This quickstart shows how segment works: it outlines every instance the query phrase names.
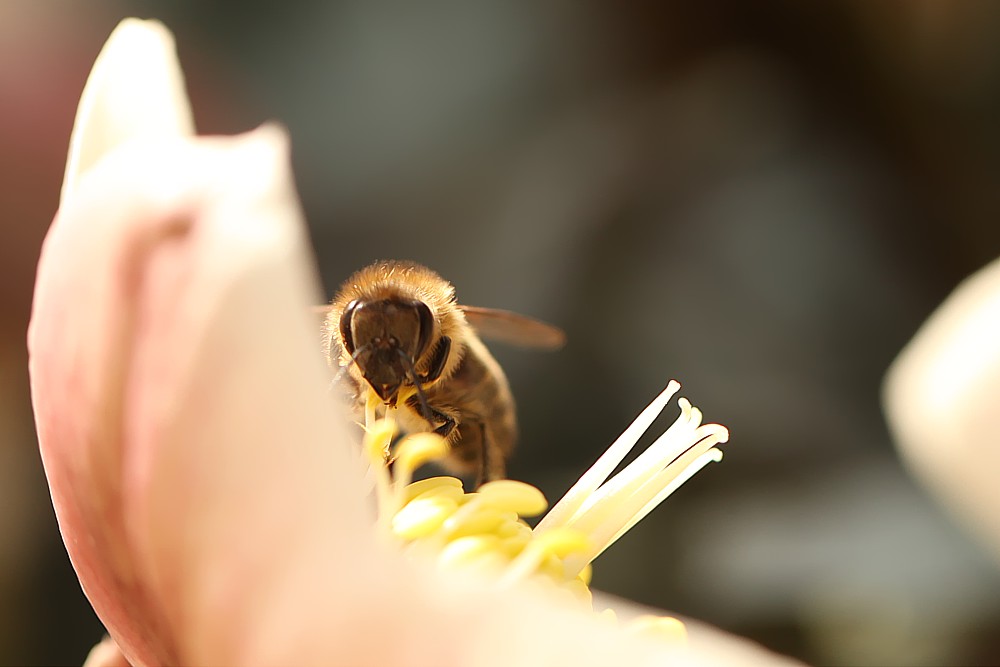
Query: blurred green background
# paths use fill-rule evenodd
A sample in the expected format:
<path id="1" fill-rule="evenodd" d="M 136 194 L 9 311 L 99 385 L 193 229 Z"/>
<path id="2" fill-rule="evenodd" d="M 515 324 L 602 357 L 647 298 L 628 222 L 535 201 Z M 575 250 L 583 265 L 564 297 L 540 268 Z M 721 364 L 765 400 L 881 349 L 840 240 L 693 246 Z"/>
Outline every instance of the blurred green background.
<path id="1" fill-rule="evenodd" d="M 3 0 L 0 12 L 0 494 L 0 664 L 78 664 L 102 634 L 61 546 L 36 448 L 28 393 L 24 339 L 38 248 L 55 209 L 74 108 L 93 59 L 120 17 L 159 17 L 175 32 L 200 131 L 231 134 L 275 118 L 290 129 L 298 184 L 327 290 L 375 258 L 407 258 L 428 264 L 454 283 L 464 303 L 512 309 L 552 321 L 567 330 L 570 343 L 556 355 L 496 348 L 519 400 L 523 440 L 509 472 L 557 498 L 671 377 L 709 418 L 731 427 L 725 462 L 701 473 L 596 563 L 594 587 L 698 618 L 815 664 L 860 665 L 1000 664 L 1000 569 L 911 481 L 888 439 L 879 406 L 880 379 L 893 356 L 958 280 L 1000 254 L 1000 4 L 984 2 L 625 2 L 268 2 L 261 0 L 57 1 Z"/>

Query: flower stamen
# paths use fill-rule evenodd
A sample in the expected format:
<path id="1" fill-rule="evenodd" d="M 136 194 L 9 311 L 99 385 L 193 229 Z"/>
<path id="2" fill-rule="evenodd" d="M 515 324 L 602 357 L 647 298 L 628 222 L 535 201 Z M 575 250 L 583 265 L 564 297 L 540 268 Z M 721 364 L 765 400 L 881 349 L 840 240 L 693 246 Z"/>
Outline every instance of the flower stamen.
<path id="1" fill-rule="evenodd" d="M 428 555 L 441 567 L 471 568 L 486 573 L 504 588 L 529 580 L 553 584 L 565 595 L 591 608 L 591 562 L 705 465 L 723 458 L 716 446 L 728 440 L 728 430 L 719 424 L 702 424 L 702 413 L 683 397 L 678 400 L 680 415 L 666 431 L 616 475 L 611 475 L 681 386 L 673 380 L 533 529 L 521 518 L 539 515 L 549 506 L 540 490 L 517 480 L 494 480 L 466 494 L 459 478 L 442 476 L 412 482 L 415 471 L 427 462 L 446 457 L 450 448 L 442 437 L 429 432 L 406 436 L 391 449 L 396 430 L 393 409 L 386 409 L 386 418 L 376 421 L 377 396 L 367 400 L 364 451 L 374 474 L 380 524 L 391 538 L 401 542 L 405 550 Z M 640 618 L 630 626 L 633 632 L 679 640 L 685 636 L 684 625 L 676 619 L 650 616 Z M 394 450 L 391 474 L 388 463 Z"/>

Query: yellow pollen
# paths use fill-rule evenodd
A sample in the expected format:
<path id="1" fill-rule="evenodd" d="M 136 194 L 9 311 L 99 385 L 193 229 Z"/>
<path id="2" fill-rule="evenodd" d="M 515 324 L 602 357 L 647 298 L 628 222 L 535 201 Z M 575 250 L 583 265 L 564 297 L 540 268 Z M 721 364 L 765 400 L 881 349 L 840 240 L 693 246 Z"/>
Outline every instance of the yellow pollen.
<path id="1" fill-rule="evenodd" d="M 468 565 L 486 554 L 495 554 L 498 550 L 501 539 L 494 535 L 477 535 L 457 538 L 446 545 L 442 550 L 439 557 L 441 564 L 451 566 Z"/>
<path id="2" fill-rule="evenodd" d="M 535 487 L 519 481 L 511 480 L 497 480 L 482 485 L 478 490 L 479 498 L 482 503 L 490 506 L 505 509 L 527 517 L 536 516 L 547 510 L 548 504 L 543 494 Z"/>
<path id="3" fill-rule="evenodd" d="M 459 496 L 464 494 L 461 480 L 454 477 L 441 476 L 424 479 L 410 484 L 406 486 L 406 492 L 403 497 L 405 503 L 413 499 L 426 493 L 443 493 L 450 494 L 450 490 L 457 491 Z"/>
<path id="4" fill-rule="evenodd" d="M 414 473 L 425 463 L 444 458 L 450 450 L 445 440 L 432 432 L 408 435 L 391 447 L 397 434 L 393 409 L 386 409 L 386 419 L 374 420 L 379 401 L 371 392 L 366 403 L 366 424 L 363 449 L 375 481 L 380 526 L 407 553 L 430 555 L 439 567 L 472 569 L 496 580 L 498 586 L 509 586 L 528 580 L 553 588 L 564 598 L 592 610 L 591 561 L 652 510 L 695 472 L 723 455 L 716 446 L 728 440 L 728 430 L 717 424 L 702 424 L 702 413 L 683 398 L 678 401 L 681 413 L 672 426 L 618 474 L 610 475 L 680 386 L 673 381 L 564 497 L 551 509 L 534 530 L 522 519 L 545 513 L 549 503 L 538 488 L 516 480 L 496 480 L 483 485 L 472 493 L 466 493 L 458 477 L 440 476 L 412 482 Z M 673 642 L 684 641 L 687 633 L 682 622 L 670 617 L 643 616 L 623 625 L 627 631 Z M 606 608 L 600 615 L 609 622 L 618 624 L 614 611 Z M 390 474 L 390 453 L 395 455 Z"/>
<path id="5" fill-rule="evenodd" d="M 392 533 L 405 540 L 412 540 L 429 536 L 439 529 L 457 508 L 457 503 L 452 499 L 442 497 L 419 498 L 407 504 L 394 515 L 391 520 Z"/>
<path id="6" fill-rule="evenodd" d="M 687 630 L 683 623 L 676 618 L 651 615 L 644 615 L 635 619 L 626 627 L 627 631 L 639 635 L 671 642 L 682 642 L 687 640 Z"/>

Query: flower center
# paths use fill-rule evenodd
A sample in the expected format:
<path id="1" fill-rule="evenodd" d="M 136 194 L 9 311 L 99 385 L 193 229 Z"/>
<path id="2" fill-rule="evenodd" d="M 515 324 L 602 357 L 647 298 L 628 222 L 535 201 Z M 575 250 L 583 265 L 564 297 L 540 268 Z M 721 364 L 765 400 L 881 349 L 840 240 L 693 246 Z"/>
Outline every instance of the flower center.
<path id="1" fill-rule="evenodd" d="M 414 471 L 427 462 L 444 458 L 449 450 L 444 438 L 432 433 L 415 433 L 392 444 L 397 433 L 393 409 L 384 418 L 376 421 L 373 408 L 366 411 L 364 447 L 378 505 L 378 525 L 385 536 L 406 551 L 426 556 L 443 568 L 464 568 L 480 571 L 505 588 L 526 580 L 550 587 L 556 594 L 592 609 L 591 562 L 702 467 L 723 457 L 716 445 L 727 442 L 729 431 L 719 424 L 701 424 L 702 414 L 685 399 L 679 398 L 680 416 L 656 441 L 613 477 L 613 472 L 681 386 L 673 381 L 543 518 L 533 530 L 523 518 L 541 515 L 549 505 L 539 489 L 516 480 L 498 480 L 483 485 L 474 492 L 465 492 L 460 479 L 444 475 L 413 482 Z M 628 630 L 676 640 L 685 637 L 684 625 L 674 618 L 646 616 L 633 620 Z M 601 615 L 614 620 L 614 611 L 606 608 Z"/>

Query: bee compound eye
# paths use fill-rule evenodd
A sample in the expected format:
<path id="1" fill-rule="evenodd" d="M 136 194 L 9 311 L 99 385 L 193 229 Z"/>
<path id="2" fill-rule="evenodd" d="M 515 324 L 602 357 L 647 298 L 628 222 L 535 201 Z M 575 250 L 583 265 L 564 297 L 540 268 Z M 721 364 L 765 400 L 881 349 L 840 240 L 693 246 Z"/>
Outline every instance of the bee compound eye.
<path id="1" fill-rule="evenodd" d="M 346 350 L 349 354 L 353 355 L 355 351 L 355 346 L 351 326 L 352 319 L 356 311 L 361 305 L 360 300 L 353 300 L 348 304 L 340 318 L 339 327 L 342 342 Z"/>
<path id="2" fill-rule="evenodd" d="M 419 322 L 419 336 L 415 359 L 420 359 L 426 350 L 430 342 L 433 333 L 434 323 L 434 319 L 430 309 L 426 304 L 421 301 L 414 301 L 413 305 L 418 314 Z"/>

